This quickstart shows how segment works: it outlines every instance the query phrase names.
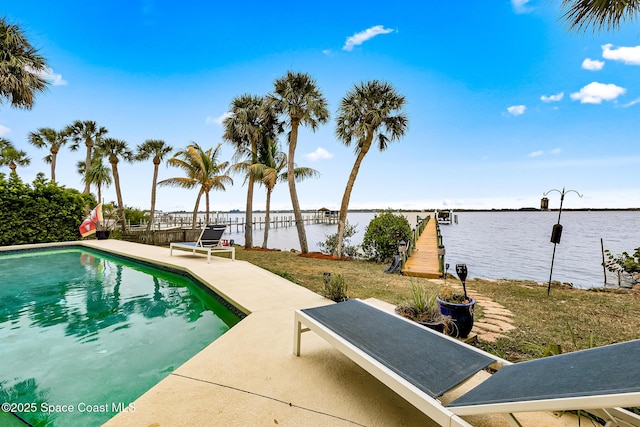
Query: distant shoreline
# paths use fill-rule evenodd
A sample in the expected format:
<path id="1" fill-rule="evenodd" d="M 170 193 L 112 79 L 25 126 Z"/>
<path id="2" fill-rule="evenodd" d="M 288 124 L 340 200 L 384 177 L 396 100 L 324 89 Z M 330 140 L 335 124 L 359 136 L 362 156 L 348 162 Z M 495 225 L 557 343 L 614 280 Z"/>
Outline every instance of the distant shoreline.
<path id="1" fill-rule="evenodd" d="M 503 208 L 499 209 L 494 208 L 490 209 L 402 209 L 392 209 L 388 208 L 378 209 L 349 209 L 348 212 L 357 213 L 376 213 L 390 210 L 394 212 L 429 213 L 436 211 L 473 212 L 552 212 L 556 212 L 560 209 L 551 209 L 543 210 L 538 208 L 526 207 L 514 209 Z M 640 207 L 638 208 L 563 208 L 563 211 L 594 211 L 598 212 L 607 211 L 616 212 L 625 211 L 640 212 Z M 210 214 L 245 214 L 246 212 L 242 210 L 232 210 L 228 211 L 211 211 Z M 193 211 L 160 211 L 167 214 L 188 214 L 193 215 Z M 271 210 L 270 214 L 279 213 L 292 213 L 292 210 Z M 305 214 L 315 213 L 319 210 L 307 210 L 300 211 Z M 265 210 L 253 210 L 252 213 L 260 213 L 264 214 Z M 198 211 L 198 214 L 206 214 L 206 211 Z"/>

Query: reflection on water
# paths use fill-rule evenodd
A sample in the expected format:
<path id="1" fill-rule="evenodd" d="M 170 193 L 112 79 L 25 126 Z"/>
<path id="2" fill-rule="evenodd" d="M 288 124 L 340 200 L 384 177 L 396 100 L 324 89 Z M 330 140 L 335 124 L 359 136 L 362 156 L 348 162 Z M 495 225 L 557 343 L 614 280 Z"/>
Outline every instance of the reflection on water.
<path id="1" fill-rule="evenodd" d="M 126 402 L 125 407 L 146 390 L 226 331 L 238 321 L 223 305 L 185 277 L 96 253 L 69 249 L 25 254 L 0 255 L 0 356 L 0 401 L 18 403 L 42 402 L 53 405 L 103 404 L 107 402 Z M 115 414 L 110 411 L 97 413 L 71 414 L 20 414 L 34 425 L 50 425 L 53 420 L 61 425 L 99 425 Z"/>

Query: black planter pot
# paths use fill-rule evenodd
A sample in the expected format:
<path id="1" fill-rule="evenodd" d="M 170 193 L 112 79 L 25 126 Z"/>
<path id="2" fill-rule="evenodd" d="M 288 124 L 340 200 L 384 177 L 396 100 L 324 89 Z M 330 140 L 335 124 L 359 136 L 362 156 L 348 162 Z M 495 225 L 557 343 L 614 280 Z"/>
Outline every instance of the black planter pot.
<path id="1" fill-rule="evenodd" d="M 97 230 L 96 233 L 96 238 L 99 240 L 104 240 L 109 238 L 110 234 L 110 230 Z"/>
<path id="2" fill-rule="evenodd" d="M 436 331 L 442 333 L 444 333 L 445 325 L 443 322 L 428 322 L 418 321 L 419 324 L 428 328 Z"/>
<path id="3" fill-rule="evenodd" d="M 473 313 L 475 304 L 475 300 L 469 297 L 470 301 L 469 303 L 452 303 L 444 301 L 437 297 L 437 302 L 442 314 L 451 317 L 452 321 L 455 326 L 449 331 L 449 335 L 458 338 L 466 338 L 472 330 L 474 320 L 473 317 Z"/>
<path id="4" fill-rule="evenodd" d="M 416 320 L 406 312 L 405 307 L 396 307 L 395 312 L 397 314 L 412 321 L 428 328 L 444 334 L 445 329 L 446 329 L 444 321 L 435 321 L 431 322 Z"/>

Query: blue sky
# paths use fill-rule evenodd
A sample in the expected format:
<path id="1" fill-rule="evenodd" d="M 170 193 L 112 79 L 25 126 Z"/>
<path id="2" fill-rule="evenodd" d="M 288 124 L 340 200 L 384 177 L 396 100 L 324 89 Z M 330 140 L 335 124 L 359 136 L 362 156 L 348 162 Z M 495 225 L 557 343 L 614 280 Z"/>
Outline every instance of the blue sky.
<path id="1" fill-rule="evenodd" d="M 611 33 L 570 33 L 562 19 L 558 1 L 524 0 L 453 3 L 421 2 L 245 2 L 241 8 L 229 2 L 139 0 L 83 3 L 61 0 L 36 7 L 28 2 L 4 2 L 2 14 L 22 27 L 51 67 L 50 88 L 29 112 L 0 105 L 0 134 L 28 153 L 33 163 L 17 171 L 29 183 L 39 171 L 49 174 L 49 166 L 41 160 L 48 153 L 27 144 L 27 134 L 41 127 L 60 129 L 76 120 L 94 120 L 134 148 L 147 139 L 163 139 L 178 151 L 194 141 L 207 148 L 222 142 L 220 122 L 233 98 L 246 93 L 265 95 L 273 90 L 273 82 L 290 70 L 311 74 L 328 101 L 332 121 L 315 131 L 301 129 L 295 163 L 317 169 L 321 178 L 297 184 L 302 209 L 338 208 L 355 157 L 352 149 L 341 144 L 334 136 L 336 110 L 342 97 L 357 83 L 373 79 L 389 81 L 408 99 L 409 132 L 383 152 L 371 151 L 364 160 L 351 197 L 350 208 L 514 208 L 538 206 L 544 191 L 564 188 L 577 190 L 585 196 L 568 195 L 563 207 L 612 208 L 640 207 L 638 132 L 640 120 L 640 25 L 629 24 Z M 149 208 L 152 166 L 151 162 L 119 165 L 125 205 Z M 163 210 L 192 210 L 198 192 L 160 187 L 156 208 Z M 235 176 L 235 184 L 224 192 L 212 192 L 212 210 L 244 209 L 246 192 L 242 177 Z M 63 149 L 58 158 L 57 179 L 66 186 L 82 189 L 75 165 L 85 154 Z M 272 202 L 273 209 L 290 209 L 287 184 L 277 185 Z M 181 171 L 161 165 L 160 179 L 181 175 Z M 253 209 L 264 208 L 264 190 L 257 190 Z M 105 201 L 116 200 L 113 185 L 104 191 Z M 220 159 L 230 160 L 234 150 L 226 144 Z M 558 193 L 550 194 L 550 207 L 559 206 Z"/>

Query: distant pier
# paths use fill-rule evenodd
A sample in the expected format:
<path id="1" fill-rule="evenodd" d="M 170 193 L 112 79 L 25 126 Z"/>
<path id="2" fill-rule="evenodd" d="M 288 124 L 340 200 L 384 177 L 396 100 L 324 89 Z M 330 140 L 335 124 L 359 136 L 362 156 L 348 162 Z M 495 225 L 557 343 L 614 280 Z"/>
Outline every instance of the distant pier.
<path id="1" fill-rule="evenodd" d="M 175 229 L 188 228 L 192 228 L 192 214 L 188 213 L 183 213 L 177 214 L 166 214 L 155 219 L 152 229 L 157 231 Z M 226 225 L 231 232 L 240 232 L 244 230 L 247 224 L 243 213 L 238 213 L 236 217 L 231 217 L 226 214 L 222 215 L 215 213 L 211 213 L 209 223 L 214 224 Z M 338 224 L 338 211 L 333 211 L 321 209 L 311 214 L 302 214 L 302 223 L 306 225 L 315 224 Z M 271 215 L 269 220 L 270 228 L 275 229 L 293 227 L 297 224 L 293 215 Z M 253 229 L 263 229 L 266 224 L 266 216 L 253 216 L 250 225 Z M 147 228 L 145 223 L 135 226 L 130 224 L 128 228 L 130 232 L 143 231 Z M 205 224 L 203 212 L 199 212 L 196 224 L 196 228 L 202 228 Z"/>

